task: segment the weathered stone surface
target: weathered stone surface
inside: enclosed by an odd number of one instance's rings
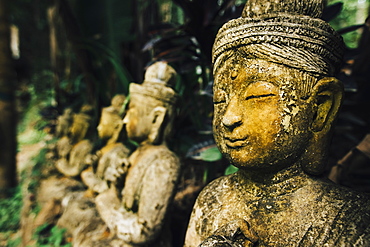
[[[80,113],[73,114],[67,109],[64,115],[59,118],[58,127],[59,129],[57,135],[65,134],[58,141],[56,147],[57,156],[58,160],[56,161],[55,166],[59,172],[66,176],[71,177],[78,176],[87,164],[93,148],[93,144],[86,135],[89,131],[92,119],[91,114],[92,108],[88,105],[83,105]],[[71,122],[72,115],[74,120]]]
[[[41,181],[37,193],[37,200],[41,207],[42,206],[52,200],[62,201],[65,196],[75,191],[80,191],[84,190],[84,187],[82,183],[73,179],[69,178],[59,178],[55,176],[53,176]]]
[[[72,238],[72,242],[73,246],[77,247],[92,246],[103,246],[93,244],[94,241],[98,241],[105,238],[106,225],[105,225],[96,209],[95,204],[94,198],[90,198],[84,197],[84,192],[74,192],[76,193],[71,193],[66,197],[64,198],[62,202],[64,210],[62,214],[57,223],[57,225],[63,228],[67,229],[68,233]]]
[[[368,196],[359,195],[348,190],[320,180],[306,178],[302,177],[297,181],[284,180],[280,182],[267,184],[263,183],[256,186],[251,182],[246,183],[241,174],[237,173],[214,181],[201,193],[193,211],[192,223],[188,229],[187,246],[196,246],[208,236],[213,235],[219,228],[229,224],[234,220],[242,219],[249,223],[254,232],[258,234],[258,241],[256,246],[367,246],[369,242],[369,227],[370,215],[368,211]],[[283,188],[287,186],[292,186],[289,190]]]
[[[56,163],[56,167],[60,172],[66,176],[72,177],[80,175],[81,172],[85,166],[86,166],[88,157],[91,155],[93,149],[93,145],[91,141],[87,139],[86,139],[79,142],[75,145],[74,145],[69,154],[69,159],[63,158],[59,159]]]
[[[64,110],[63,115],[59,116],[57,120],[57,123],[55,132],[55,136],[61,138],[61,137],[69,135],[71,126],[73,122],[73,112],[71,108],[68,108]]]
[[[122,192],[122,200],[118,196],[116,191],[112,188],[96,196],[96,206],[102,218],[114,236],[115,242],[119,246],[171,246],[171,235],[168,229],[167,218],[171,203],[173,199],[180,172],[180,163],[178,157],[166,147],[166,140],[171,131],[174,114],[174,103],[176,99],[176,94],[173,89],[167,86],[173,80],[174,70],[164,62],[158,62],[149,67],[143,85],[135,84],[130,84],[130,100],[129,109],[124,119],[126,126],[127,134],[130,139],[139,143],[139,147],[130,156],[128,160],[129,169],[127,174]],[[111,173],[121,173],[112,169]]]
[[[123,181],[128,169],[127,159],[131,152],[131,150],[123,144],[127,139],[126,129],[123,126],[123,114],[121,111],[126,98],[124,95],[117,95],[112,99],[111,106],[103,108],[100,121],[97,128],[99,137],[105,145],[101,149],[97,151],[95,155],[90,156],[91,159],[89,168],[83,171],[81,174],[82,181],[87,185],[90,190],[97,193],[101,193],[109,188],[109,186],[115,186]]]
[[[327,150],[334,121],[342,99],[342,85],[335,77],[343,50],[343,44],[338,34],[326,23],[318,18],[321,14],[323,2],[319,0],[305,1],[251,1],[247,2],[242,17],[225,24],[218,33],[213,50],[214,72],[214,136],[220,151],[231,163],[240,169],[237,173],[214,180],[200,194],[194,206],[185,241],[185,247],[207,246],[370,246],[370,212],[369,197],[338,186],[319,177],[325,165]]]
[[[91,105],[83,105],[81,108],[80,112],[73,115],[73,121],[69,132],[72,143],[77,143],[82,140],[88,137],[89,130],[91,129],[92,115],[93,109]]]

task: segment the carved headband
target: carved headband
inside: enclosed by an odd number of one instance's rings
[[[245,58],[258,58],[281,64],[309,72],[325,75],[334,75],[341,62],[344,51],[344,45],[341,36],[327,23],[320,19],[302,15],[293,15],[290,13],[267,13],[255,18],[243,17],[229,21],[218,32],[213,48],[213,56],[214,70],[221,64],[218,59],[224,52],[239,48]],[[245,16],[254,16],[251,13],[243,14]]]
[[[175,103],[177,99],[177,95],[175,91],[172,88],[164,86],[163,84],[155,83],[145,82],[142,84],[131,83],[129,88],[131,96],[132,95],[139,94],[154,98],[163,102],[170,103],[168,104],[173,104]]]

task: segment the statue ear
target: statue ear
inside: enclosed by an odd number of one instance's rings
[[[316,101],[316,108],[314,114],[313,120],[311,126],[311,130],[314,132],[319,132],[325,130],[330,129],[335,119],[341,104],[343,92],[342,86],[340,82],[336,78],[332,77],[326,77],[318,81],[318,82],[313,89],[312,96],[313,94],[312,100]]]
[[[152,125],[150,131],[149,137],[148,138],[150,142],[154,144],[159,142],[162,131],[161,132],[162,128],[164,122],[167,110],[166,108],[161,106],[158,106],[154,108],[151,113],[152,119]]]
[[[318,81],[313,90],[308,103],[314,104],[313,118],[310,126],[312,135],[308,144],[308,146],[305,152],[302,156],[302,167],[304,171],[312,175],[319,175],[324,171],[327,159],[327,153],[331,137],[332,129],[336,116],[341,104],[343,93],[343,88],[341,82],[332,77],[327,77]]]

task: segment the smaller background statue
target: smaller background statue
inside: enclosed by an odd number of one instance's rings
[[[126,97],[123,95],[117,95],[112,99],[111,106],[103,108],[99,125],[97,127],[99,138],[103,141],[104,145],[92,158],[90,162],[91,166],[80,174],[83,181],[89,188],[90,192],[95,193],[100,193],[106,190],[109,186],[117,186],[122,189],[124,177],[128,168],[127,163],[127,159],[131,151],[125,144],[127,141],[127,135],[123,123],[123,119],[124,105]]]
[[[171,239],[166,218],[175,193],[177,181],[180,174],[180,163],[178,157],[166,146],[166,139],[170,136],[175,110],[176,93],[169,85],[175,81],[175,70],[164,62],[158,62],[148,67],[143,85],[131,83],[130,88],[130,99],[129,108],[124,120],[128,137],[140,145],[129,158],[129,168],[122,193],[122,198],[118,197],[115,191],[111,189],[100,194],[96,198],[97,208],[102,218],[109,228],[115,240],[119,242],[121,246],[170,246]]]
[[[92,142],[89,138],[91,138],[90,134],[91,130],[92,114],[93,110],[91,105],[83,105],[79,113],[73,115],[73,122],[68,132],[66,129],[67,125],[62,122],[63,126],[60,126],[61,131],[57,133],[61,133],[68,134],[63,136],[60,140],[58,140],[56,148],[57,150],[58,159],[55,165],[58,171],[66,176],[71,177],[78,176],[86,165],[86,163],[89,159],[92,152],[94,146]]]

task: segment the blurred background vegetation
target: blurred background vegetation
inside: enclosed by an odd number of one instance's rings
[[[177,92],[181,95],[173,142],[170,146],[182,159],[186,167],[182,187],[199,180],[201,185],[219,175],[234,172],[235,168],[228,166],[219,153],[213,140],[211,124],[212,114],[212,96],[211,51],[214,38],[219,27],[228,20],[240,16],[245,0],[48,0],[0,0],[0,6],[7,6],[7,11],[0,11],[0,32],[2,25],[9,30],[9,38],[4,44],[11,44],[8,53],[3,56],[8,58],[1,67],[8,73],[0,71],[0,103],[5,101],[6,107],[0,106],[1,115],[0,128],[0,149],[22,151],[29,145],[42,142],[47,135],[53,133],[57,116],[62,114],[65,108],[70,107],[77,113],[83,104],[88,103],[94,107],[95,126],[97,125],[101,108],[110,104],[110,99],[117,93],[127,94],[129,82],[141,83],[147,66],[156,61],[163,60],[172,65],[178,73]],[[347,46],[346,64],[341,79],[345,82],[349,105],[343,109],[359,114],[351,117],[343,117],[339,122],[338,135],[350,140],[345,147],[334,147],[332,162],[338,159],[368,131],[369,117],[360,111],[358,106],[366,107],[368,103],[368,87],[362,78],[368,78],[369,64],[366,59],[370,54],[370,45],[368,36],[370,23],[364,25],[369,13],[369,0],[330,0],[324,16],[343,36]],[[0,201],[0,229],[5,229],[9,221],[9,230],[15,230],[19,218],[20,190],[15,188],[19,179],[15,176],[16,166],[20,172],[25,165],[15,162],[15,152],[6,152],[10,158],[0,160],[0,180],[7,180],[7,183],[0,183],[0,196],[9,199]],[[4,221],[4,217],[10,209],[16,215],[10,220]],[[0,38],[0,49],[2,40],[3,34]]]

